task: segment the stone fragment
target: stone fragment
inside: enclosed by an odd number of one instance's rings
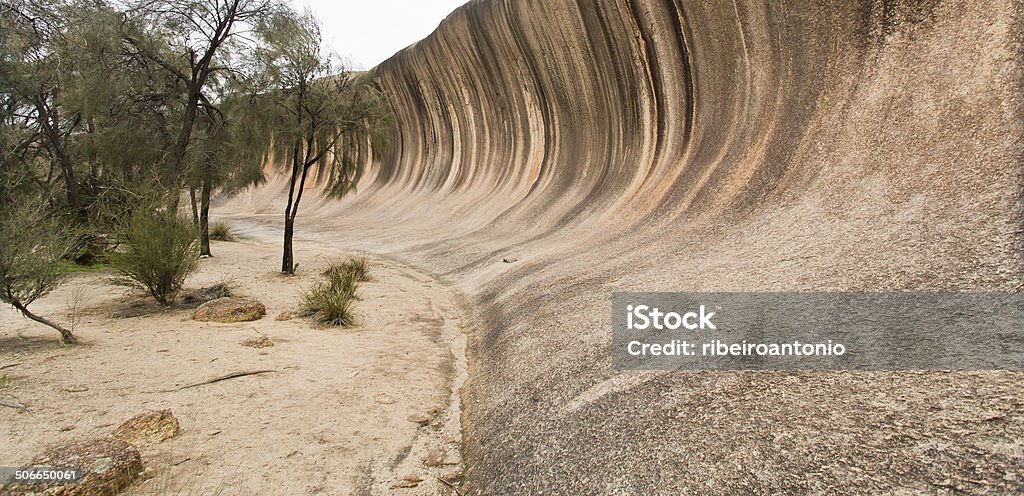
[[[151,411],[137,415],[125,421],[113,432],[112,437],[139,447],[157,444],[178,434],[180,430],[179,423],[170,410]]]

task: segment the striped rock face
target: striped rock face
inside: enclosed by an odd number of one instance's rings
[[[356,193],[339,202],[309,202],[307,236],[402,258],[440,274],[463,292],[479,323],[470,340],[471,377],[465,392],[468,481],[486,494],[639,494],[809,492],[935,491],[937,487],[1013,492],[1022,490],[1021,458],[1020,374],[832,373],[728,373],[682,374],[617,372],[610,370],[610,299],[612,291],[951,290],[1018,290],[1021,286],[1021,170],[1024,142],[1021,3],[1009,0],[909,1],[474,0],[449,16],[435,33],[375,68],[396,117],[384,157],[362,157],[369,167]],[[277,208],[282,181],[275,181],[230,201],[239,209]]]

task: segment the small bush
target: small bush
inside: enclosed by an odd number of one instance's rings
[[[235,236],[231,229],[230,225],[222,221],[213,222],[209,227],[209,237],[211,240],[222,241],[235,241]]]
[[[301,295],[302,300],[300,311],[303,316],[311,317],[319,322],[335,326],[351,326],[356,323],[352,309],[354,301],[358,299],[357,292],[359,281],[355,273],[351,271],[329,270],[325,275],[324,280],[319,281]]]
[[[119,275],[112,281],[118,284],[144,289],[159,303],[166,306],[173,303],[187,276],[198,268],[199,252],[195,227],[191,221],[171,213],[160,213],[144,210],[132,216],[123,234],[127,247],[124,251],[112,253],[109,262]]]
[[[371,280],[369,273],[369,261],[367,257],[363,256],[353,257],[344,262],[338,263],[332,263],[322,274],[328,278],[337,278],[342,277],[348,273],[352,273],[358,282],[366,282]]]

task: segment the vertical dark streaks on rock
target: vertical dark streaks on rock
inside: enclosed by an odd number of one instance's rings
[[[361,180],[358,194],[321,207],[352,247],[393,254],[442,274],[463,291],[482,315],[471,353],[474,366],[466,410],[470,479],[484,494],[683,494],[803,493],[834,485],[840,493],[867,493],[879,488],[915,491],[930,480],[976,480],[982,457],[934,467],[917,463],[913,450],[848,444],[847,434],[870,439],[878,430],[871,405],[860,405],[839,435],[810,405],[842,403],[879,390],[928,397],[932,378],[894,375],[860,382],[801,375],[786,397],[772,394],[777,375],[623,375],[608,369],[608,303],[611,291],[809,291],[1014,291],[1022,287],[1024,117],[1023,4],[1015,0],[474,0],[452,13],[433,34],[375,68],[396,119],[389,150]],[[839,457],[882,480],[876,487],[834,477],[812,482],[806,476]],[[981,433],[962,436],[942,427],[942,435],[960,450],[1002,460]],[[894,476],[874,455],[887,452],[907,473]],[[931,429],[916,415],[888,411],[904,424]],[[980,376],[970,387],[985,388],[1001,382]],[[750,391],[761,393],[755,405],[740,401]],[[707,414],[709,403],[731,414]]]

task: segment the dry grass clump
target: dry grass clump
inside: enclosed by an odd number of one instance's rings
[[[236,237],[232,231],[230,225],[222,221],[213,222],[209,227],[209,237],[211,240],[222,241],[235,241]]]
[[[356,324],[353,308],[354,303],[358,298],[357,291],[359,283],[359,279],[355,271],[342,269],[336,265],[332,265],[331,269],[325,271],[323,279],[317,282],[308,290],[302,293],[301,297],[300,314],[327,325],[348,327]]]
[[[182,303],[189,305],[193,305],[197,306],[210,301],[221,298],[236,296],[234,290],[236,283],[235,281],[225,279],[211,286],[194,291],[186,295],[182,299]]]
[[[352,273],[359,282],[367,282],[372,280],[369,273],[369,259],[365,256],[359,256],[357,257],[352,257],[343,262],[334,262],[324,271],[322,275],[329,278],[338,277],[342,276],[347,273]]]

